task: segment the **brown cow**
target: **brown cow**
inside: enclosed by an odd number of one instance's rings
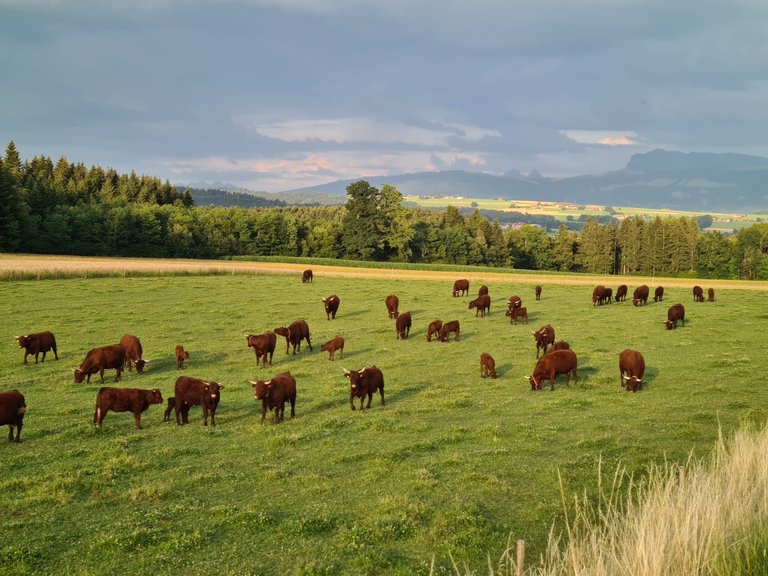
[[[542,287],[540,285],[536,285],[534,291],[535,289],[535,300],[540,300],[542,291]]]
[[[38,356],[42,352],[42,362],[44,362],[46,354],[49,350],[53,350],[56,360],[58,360],[57,349],[55,338],[52,332],[47,331],[36,333],[20,336],[16,336],[15,338],[19,346],[25,349],[24,359],[23,363],[27,365],[27,355],[35,355],[35,363],[38,363]]]
[[[527,325],[528,321],[527,308],[525,307],[521,307],[519,308],[511,308],[506,311],[505,315],[510,317],[510,324],[516,324],[518,318],[522,318]]]
[[[0,393],[0,425],[9,425],[9,442],[21,443],[20,435],[23,424],[23,419],[27,409],[24,396],[19,391],[14,389]],[[15,441],[14,438],[14,426],[16,428]]]
[[[610,304],[612,300],[613,293],[612,288],[610,288],[606,287],[603,295],[602,304]]]
[[[593,306],[598,305],[602,305],[604,301],[605,295],[605,287],[602,285],[598,285],[593,289],[592,298]]]
[[[522,307],[522,301],[520,297],[516,295],[514,295],[507,299],[508,310],[516,309]]]
[[[372,396],[378,389],[381,399],[380,405],[385,406],[384,393],[384,380],[382,371],[375,366],[372,366],[361,370],[353,371],[344,370],[344,375],[350,379],[350,405],[352,410],[356,410],[353,402],[355,397],[360,397],[360,410],[364,409],[364,399],[367,394],[368,400],[366,408],[370,408]]]
[[[300,352],[301,342],[302,338],[306,340],[311,352],[312,350],[308,325],[305,320],[298,320],[291,323],[288,327],[282,326],[274,329],[274,333],[285,337],[286,341],[286,354],[288,354],[290,344],[293,344],[293,354],[296,354],[297,348]]]
[[[633,293],[633,298],[632,302],[634,306],[645,305],[647,302],[649,294],[649,288],[646,284],[636,287]]]
[[[439,341],[440,336],[440,332],[443,325],[442,321],[438,319],[433,321],[428,325],[427,336],[427,341],[430,342],[433,336],[436,336]]]
[[[548,346],[554,343],[555,339],[555,333],[554,328],[548,324],[539,329],[538,331],[532,333],[536,344],[536,357],[539,358],[539,351],[542,350],[544,354],[546,354]]]
[[[258,368],[260,359],[261,359],[263,368],[266,364],[268,359],[271,366],[273,355],[276,345],[277,338],[275,332],[267,332],[259,335],[246,335],[247,346],[253,348],[256,356],[256,367]]]
[[[177,370],[183,369],[185,360],[189,359],[189,352],[185,351],[182,345],[177,345],[175,348],[175,353]]]
[[[481,378],[486,378],[489,374],[493,380],[497,378],[495,368],[495,362],[491,355],[485,352],[480,355],[480,372]]]
[[[177,425],[188,424],[188,414],[191,406],[198,405],[202,408],[204,419],[204,426],[208,427],[208,418],[209,412],[211,417],[211,425],[215,427],[215,412],[220,400],[220,391],[224,389],[224,385],[220,383],[210,382],[200,379],[187,376],[180,376],[175,383],[174,394],[175,402],[174,406]]]
[[[713,288],[709,288],[708,290],[708,294],[707,301],[710,302],[714,302],[715,300],[715,292]]]
[[[99,373],[101,382],[104,382],[103,376],[106,369],[116,369],[116,377],[115,382],[121,381],[121,372],[124,364],[125,350],[120,344],[106,346],[92,349],[87,354],[80,367],[74,370],[74,379],[75,383],[80,383],[85,379],[89,384],[91,374]]]
[[[616,294],[614,300],[617,302],[622,302],[626,300],[628,288],[626,284],[621,284],[617,289]]]
[[[550,353],[559,350],[570,349],[570,346],[568,342],[563,340],[561,340],[554,343],[553,344],[551,350],[550,348]]]
[[[406,339],[409,335],[410,330],[412,323],[411,314],[408,312],[404,312],[399,314],[396,320],[396,339]]]
[[[481,317],[485,317],[487,313],[489,316],[490,314],[491,297],[487,294],[484,294],[469,302],[468,309],[476,308],[476,318],[479,312]]]
[[[340,359],[343,359],[344,338],[340,336],[337,336],[321,346],[321,351],[329,351],[329,360],[331,361],[335,360],[335,354],[336,350],[340,350]]]
[[[143,350],[139,339],[135,336],[128,334],[126,334],[121,337],[119,344],[125,349],[125,353],[123,369],[128,368],[128,371],[132,371],[132,364],[135,363],[137,373],[142,374],[145,366],[149,362],[142,359]]]
[[[469,290],[469,280],[465,279],[459,279],[454,282],[452,293],[452,296],[455,297],[462,295],[468,294]]]
[[[310,269],[308,269],[303,271],[302,276],[302,283],[307,283],[308,281],[310,284],[313,280],[313,271]]]
[[[481,285],[478,291],[478,296],[486,295],[489,293],[488,288],[486,285]]]
[[[693,298],[695,302],[704,302],[703,290],[700,286],[696,285],[697,286],[694,286],[692,290],[693,294]]]
[[[338,309],[340,302],[339,297],[335,295],[332,295],[327,298],[322,299],[327,316],[327,320],[334,319]]]
[[[664,290],[664,286],[659,286],[655,288],[654,294],[654,298],[653,298],[655,302],[659,302],[663,301]]]
[[[254,400],[262,400],[261,413],[261,425],[265,423],[267,409],[274,410],[274,421],[278,423],[283,421],[285,405],[286,401],[290,402],[291,408],[291,418],[295,417],[296,389],[296,381],[290,372],[283,372],[274,376],[269,380],[265,381],[261,380],[254,381],[250,381],[251,385],[254,389]]]
[[[163,400],[160,390],[156,389],[149,390],[133,388],[121,388],[103,387],[97,392],[95,410],[92,423],[100,428],[108,411],[119,412],[133,412],[136,429],[142,429],[141,422],[141,414],[148,409],[151,404],[162,404]]]
[[[569,386],[570,379],[572,375],[575,384],[577,377],[577,358],[575,353],[569,349],[565,349],[546,354],[537,362],[533,374],[527,377],[530,383],[532,390],[540,390],[545,380],[549,380],[551,385],[551,390],[554,390],[554,383],[557,376],[561,374],[566,374],[566,385]]]
[[[398,315],[399,300],[397,296],[393,294],[391,294],[386,297],[385,302],[388,312],[388,317],[391,319],[396,319]]]
[[[641,386],[645,368],[644,358],[640,352],[630,349],[626,349],[620,353],[619,361],[620,377],[620,382],[622,386],[626,386],[627,391],[635,392]]]
[[[685,310],[683,305],[679,303],[671,306],[668,310],[668,318],[665,322],[666,329],[671,330],[676,328],[678,320],[682,322],[682,326],[684,327],[685,317]]]
[[[455,321],[450,321],[443,324],[440,330],[439,337],[440,342],[448,342],[450,334],[454,333],[456,342],[460,340],[460,324],[458,320],[453,320]]]

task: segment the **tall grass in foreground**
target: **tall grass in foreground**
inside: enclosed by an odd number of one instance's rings
[[[768,426],[758,433],[742,427],[728,443],[721,436],[709,461],[690,461],[685,469],[672,465],[653,468],[645,480],[636,483],[621,470],[616,471],[610,491],[601,490],[597,505],[586,497],[577,497],[572,507],[565,503],[568,517],[564,533],[551,532],[547,549],[539,565],[530,567],[525,573],[531,576],[589,575],[593,576],[738,575],[768,575]],[[518,574],[513,549],[510,545],[495,569],[491,567],[490,574]],[[629,482],[629,490],[623,498],[618,497],[620,484]]]

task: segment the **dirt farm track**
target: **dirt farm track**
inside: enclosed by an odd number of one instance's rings
[[[304,269],[311,267],[316,277],[352,277],[386,279],[454,280],[458,277],[465,277],[475,282],[584,285],[625,283],[636,286],[643,283],[653,286],[662,282],[667,287],[691,287],[697,283],[717,289],[742,289],[768,291],[768,282],[761,281],[681,279],[629,276],[569,275],[503,272],[469,271],[464,272],[446,271],[357,268],[314,264],[209,260],[126,258],[0,254],[0,278],[8,279],[59,276],[87,276],[91,274],[114,274],[141,273],[161,275],[165,273],[221,273],[267,275],[300,275]]]

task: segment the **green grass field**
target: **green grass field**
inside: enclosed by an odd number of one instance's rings
[[[552,524],[561,525],[563,514],[558,474],[562,476],[566,496],[598,493],[598,469],[610,477],[619,464],[642,476],[651,463],[686,462],[690,454],[706,456],[719,435],[747,424],[764,424],[768,410],[768,387],[762,370],[768,347],[763,331],[768,315],[762,291],[719,290],[717,302],[694,304],[688,288],[668,288],[665,301],[637,309],[626,303],[592,308],[590,286],[543,284],[543,300],[535,302],[531,284],[488,283],[493,302],[491,317],[480,318],[467,308],[468,298],[450,298],[450,281],[316,277],[314,284],[302,285],[297,276],[226,276],[218,275],[6,281],[0,282],[0,390],[18,388],[29,405],[20,446],[0,442],[0,499],[5,537],[0,545],[0,574],[420,574],[453,572],[452,561],[480,572],[505,549],[509,537],[526,539],[529,562],[543,550]],[[176,377],[173,348],[179,342],[191,352],[185,374],[225,383],[215,429],[204,429],[199,408],[192,409],[189,427],[162,423],[162,406],[153,406],[142,416],[144,430],[135,431],[131,414],[108,414],[100,431],[91,425],[99,375],[88,384],[74,385],[72,374],[90,348],[117,342],[124,332],[139,336],[150,364],[145,374],[126,373],[119,387],[159,388],[170,397]],[[558,339],[567,339],[579,357],[579,384],[534,393],[525,379],[536,362],[531,331],[546,323],[554,325]],[[287,357],[280,339],[272,367],[258,368],[242,333],[259,333],[301,317],[309,322],[314,350]],[[264,428],[248,380],[288,370],[297,378],[297,417],[275,426],[270,415]],[[370,412],[350,411],[348,382],[341,371],[376,364],[385,374],[386,407],[375,396]],[[43,330],[56,333],[60,360],[24,366],[14,335]],[[633,395],[619,385],[617,354],[626,347],[642,351],[647,362],[646,389]],[[409,340],[397,341],[383,301],[392,291],[415,320]],[[462,322],[461,342],[426,343],[426,325],[435,318]],[[504,316],[505,298],[518,293],[529,310],[530,325],[511,326]],[[687,326],[666,332],[662,323],[669,305],[677,301],[687,306]],[[318,347],[338,333],[346,338],[344,361],[329,362]],[[499,379],[479,378],[479,356],[484,350],[495,356]],[[342,300],[336,320],[327,322],[320,298],[336,293]],[[104,385],[114,386],[114,371],[108,371]]]

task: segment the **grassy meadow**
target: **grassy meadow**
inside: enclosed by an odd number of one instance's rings
[[[314,283],[303,285],[296,274],[73,278],[0,282],[0,390],[19,388],[29,405],[20,445],[0,443],[0,504],[6,536],[0,544],[0,574],[449,574],[456,566],[481,573],[504,551],[510,538],[526,540],[529,564],[545,551],[551,526],[563,526],[563,497],[599,498],[599,472],[611,478],[618,465],[640,478],[656,465],[709,455],[719,436],[745,425],[764,425],[768,411],[768,385],[763,370],[768,345],[763,332],[768,316],[764,291],[719,289],[715,303],[693,303],[689,287],[668,287],[665,301],[634,309],[630,303],[591,307],[591,287],[544,282],[541,302],[533,300],[533,284],[495,278],[487,283],[493,300],[491,317],[481,318],[467,308],[468,297],[452,298],[450,280],[316,277]],[[134,430],[132,415],[108,413],[101,431],[91,425],[99,377],[74,385],[72,374],[90,348],[117,342],[124,332],[140,337],[149,365],[145,374],[125,373],[119,387],[160,388],[165,399],[172,394],[175,378],[174,345],[183,344],[191,356],[183,373],[225,383],[215,428],[204,429],[199,408],[192,408],[188,427],[162,423],[162,406],[153,406],[142,416],[143,430]],[[536,361],[531,331],[549,322],[579,357],[578,383],[567,389],[560,379],[555,391],[532,392],[526,379]],[[298,382],[297,418],[262,426],[248,379],[265,378],[289,370]],[[244,333],[260,333],[302,317],[309,322],[314,350],[287,356],[280,338],[271,367],[256,369],[253,351],[246,347]],[[370,411],[349,410],[349,385],[341,371],[373,364],[384,370],[386,407],[375,396]],[[14,336],[44,330],[55,332],[61,360],[25,366]],[[634,395],[619,385],[618,353],[627,347],[642,351],[647,364],[645,388]],[[397,341],[383,301],[390,292],[400,296],[400,310],[412,312],[411,338]],[[461,321],[461,342],[425,342],[426,324],[437,318]],[[505,299],[518,293],[529,310],[530,324],[512,326],[504,315]],[[686,305],[686,327],[667,332],[662,325],[668,306],[678,301]],[[346,339],[343,361],[329,362],[320,345],[338,334]],[[488,351],[496,360],[498,380],[479,378],[479,353]],[[320,299],[335,293],[342,301],[335,321],[327,321]],[[114,370],[106,372],[104,385],[114,386]]]

